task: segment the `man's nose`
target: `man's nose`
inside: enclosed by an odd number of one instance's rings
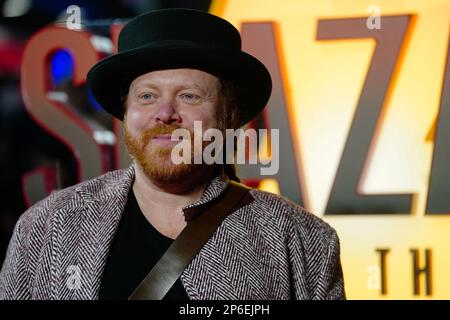
[[[174,102],[172,99],[167,99],[163,101],[162,100],[158,108],[156,115],[156,122],[161,123],[168,124],[176,122],[180,122],[181,119],[175,107]]]

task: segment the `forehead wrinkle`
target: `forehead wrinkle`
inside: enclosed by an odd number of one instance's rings
[[[178,89],[176,90],[185,89],[190,89],[195,88],[204,91],[219,91],[220,83],[218,79],[214,76],[210,74],[210,79],[203,77],[196,77],[192,74],[186,73],[174,73],[171,69],[167,73],[163,72],[157,71],[142,75],[134,80],[131,84],[133,87],[142,88],[151,88],[158,89],[169,86]],[[215,85],[211,85],[213,81],[216,82]]]

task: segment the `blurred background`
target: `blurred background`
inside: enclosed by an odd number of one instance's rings
[[[120,123],[112,119],[93,98],[85,83],[86,72],[97,61],[115,52],[118,31],[128,19],[150,10],[173,7],[192,8],[211,12],[228,20],[240,30],[243,40],[243,49],[261,59],[270,70],[273,81],[273,93],[266,109],[250,127],[280,129],[279,170],[275,176],[260,176],[258,166],[238,166],[238,173],[248,185],[284,195],[325,220],[337,230],[341,241],[341,253],[348,299],[450,299],[450,151],[450,64],[449,60],[450,0],[211,0],[136,0],[90,1],[0,0],[0,198],[0,263],[2,263],[16,221],[27,208],[52,192],[130,164],[121,141]],[[263,136],[259,142],[259,157],[267,157],[266,147],[271,147],[271,140]]]

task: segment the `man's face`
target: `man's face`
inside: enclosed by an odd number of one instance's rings
[[[202,71],[191,69],[173,69],[146,73],[135,79],[130,85],[126,103],[127,109],[124,121],[125,137],[125,142],[130,153],[150,179],[160,182],[174,182],[192,172],[196,165],[183,164],[175,165],[171,160],[171,150],[179,141],[171,141],[170,136],[173,130],[180,128],[189,129],[193,142],[193,135],[194,121],[202,121],[203,132],[209,128],[216,128],[218,123],[217,119],[221,109],[220,84],[218,79],[212,75]]]

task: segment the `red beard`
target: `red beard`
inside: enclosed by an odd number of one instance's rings
[[[165,146],[151,145],[150,150],[147,147],[153,138],[159,135],[170,134],[175,130],[181,128],[180,126],[175,124],[167,125],[157,124],[157,125],[144,131],[141,135],[139,140],[132,137],[125,124],[124,127],[124,134],[125,144],[130,154],[137,162],[150,180],[160,183],[172,183],[184,178],[193,172],[198,165],[194,164],[174,164],[171,159],[171,154],[173,146]],[[193,145],[194,134],[190,129],[191,145]],[[194,159],[194,150],[192,147],[191,158]]]

